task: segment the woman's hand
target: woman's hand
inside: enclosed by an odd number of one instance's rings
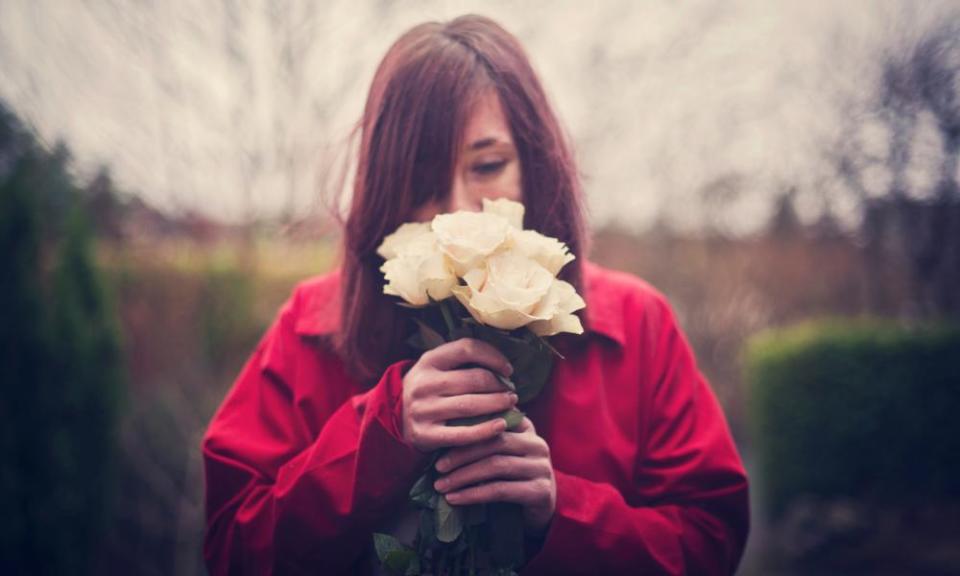
[[[525,417],[519,428],[474,445],[452,449],[437,461],[436,468],[442,475],[435,484],[437,491],[443,493],[450,504],[459,506],[487,502],[513,502],[523,505],[525,523],[528,531],[536,535],[544,534],[553,517],[556,504],[556,484],[551,462],[549,448],[545,441],[536,434],[533,423]]]
[[[512,408],[517,402],[517,394],[507,391],[490,370],[509,376],[513,370],[507,359],[491,345],[476,339],[465,338],[446,343],[423,354],[403,378],[403,435],[406,442],[424,453],[451,446],[463,446],[488,440],[501,434],[506,428],[506,420],[499,418],[469,426],[447,426],[447,420],[498,413]],[[467,364],[480,367],[459,368]]]

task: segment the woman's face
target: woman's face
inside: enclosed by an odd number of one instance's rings
[[[461,210],[478,211],[482,210],[482,199],[506,198],[516,201],[522,201],[522,171],[510,128],[497,94],[490,89],[479,99],[467,120],[455,170],[452,189],[445,203],[433,202],[421,207],[414,216],[416,220],[422,222],[430,221],[436,214]]]

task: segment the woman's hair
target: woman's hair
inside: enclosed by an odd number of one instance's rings
[[[374,382],[389,364],[410,354],[403,342],[411,329],[404,309],[383,293],[382,259],[375,252],[385,236],[410,219],[418,208],[435,200],[443,203],[450,193],[464,127],[475,102],[490,88],[498,95],[512,132],[522,170],[522,195],[526,210],[523,226],[564,241],[577,258],[563,269],[559,277],[573,284],[582,295],[581,264],[587,238],[580,185],[570,146],[519,40],[489,18],[469,15],[444,23],[424,23],[409,30],[392,45],[376,71],[359,125],[360,145],[350,211],[344,225],[341,282],[340,332],[334,336],[335,348],[352,374],[367,385]]]

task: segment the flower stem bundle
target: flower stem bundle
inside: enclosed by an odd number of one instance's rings
[[[431,223],[406,223],[384,239],[377,252],[386,260],[381,269],[386,279],[384,293],[401,297],[399,304],[412,309],[416,329],[406,342],[421,352],[461,338],[474,338],[487,342],[502,352],[514,368],[511,379],[497,375],[503,387],[516,393],[521,407],[536,398],[549,378],[557,352],[545,338],[563,332],[582,334],[583,328],[575,312],[586,305],[572,285],[556,277],[562,267],[575,258],[562,242],[522,228],[524,205],[504,199],[485,200],[483,213],[461,212],[437,215]],[[434,465],[444,451],[434,452],[429,466],[410,491],[410,504],[420,513],[416,541],[407,545],[389,534],[374,534],[375,549],[384,569],[393,574],[514,574],[524,562],[524,528],[520,505],[502,502],[455,507],[433,488],[437,475]],[[469,425],[494,418],[505,418],[508,431],[522,424],[524,413],[515,408],[502,413],[447,421],[448,426]]]

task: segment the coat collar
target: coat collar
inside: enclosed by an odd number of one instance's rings
[[[296,333],[303,336],[322,336],[334,333],[339,329],[340,290],[340,269],[337,268],[327,274],[307,280],[298,287],[297,297],[301,301],[293,303],[298,309],[295,326]],[[625,334],[624,317],[617,300],[611,296],[616,292],[608,289],[609,280],[609,270],[584,259],[583,274],[586,294],[584,298],[586,302],[584,329],[586,333],[592,333],[608,338],[621,346],[625,346]]]

